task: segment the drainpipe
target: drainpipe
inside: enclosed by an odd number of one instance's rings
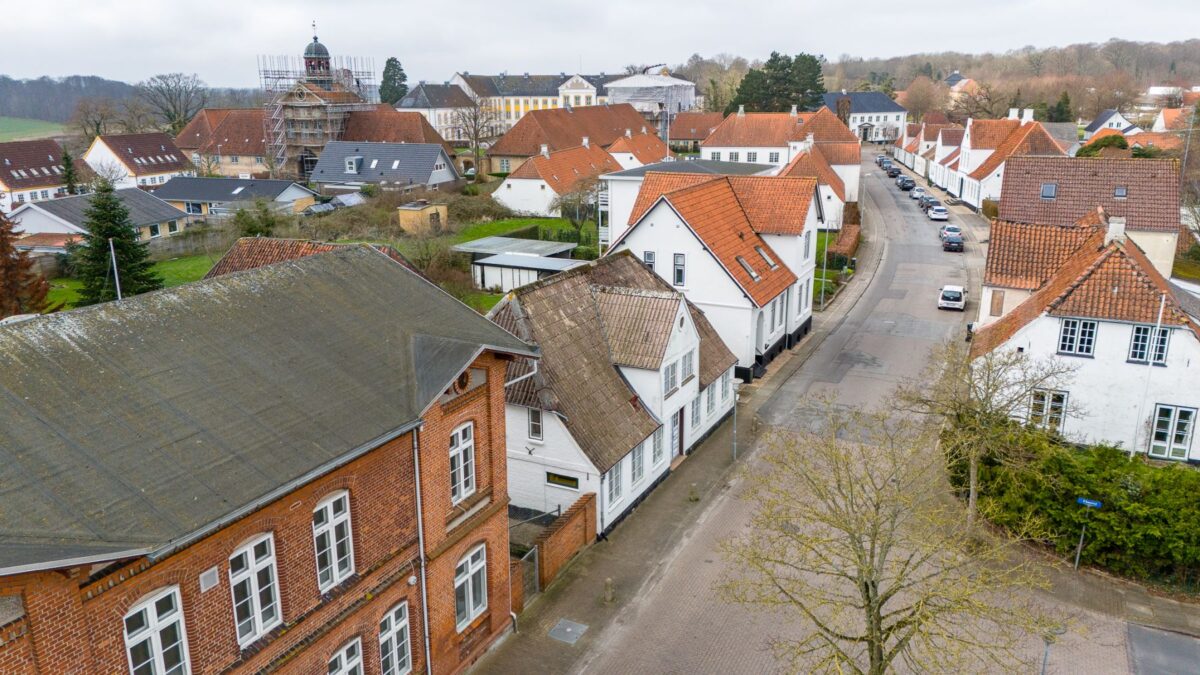
[[[419,548],[423,630],[424,634],[425,669],[427,675],[432,675],[431,652],[429,626],[429,611],[426,572],[426,553],[423,529],[423,512],[421,486],[421,474],[419,458],[419,442],[420,426],[412,432],[413,459],[415,472],[417,524]]]

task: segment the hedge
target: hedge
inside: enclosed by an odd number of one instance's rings
[[[1143,456],[1130,460],[1127,451],[1105,445],[1078,449],[1031,430],[1022,433],[1022,445],[1030,452],[1026,462],[1010,463],[985,462],[980,473],[980,511],[1001,526],[1016,527],[1029,515],[1036,516],[1048,534],[1048,543],[1061,555],[1072,558],[1085,520],[1088,526],[1081,563],[1096,565],[1125,576],[1194,592],[1200,585],[1200,473],[1187,465],[1152,463]],[[1103,501],[1103,508],[1092,511],[1076,503],[1078,496]],[[951,472],[961,487],[963,474],[961,465]]]

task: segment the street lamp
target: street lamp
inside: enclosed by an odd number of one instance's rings
[[[1055,643],[1059,637],[1065,634],[1066,630],[1064,626],[1060,625],[1056,625],[1043,633],[1042,637],[1045,645],[1043,659],[1041,667],[1041,675],[1046,675],[1051,645]]]

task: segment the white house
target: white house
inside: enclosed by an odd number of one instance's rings
[[[461,122],[470,119],[469,111],[474,107],[474,102],[460,86],[448,83],[432,84],[422,81],[405,95],[396,105],[396,110],[418,112],[431,124],[441,137],[449,141],[470,141]],[[494,137],[503,132],[498,124],[483,132],[485,137]]]
[[[584,203],[592,202],[591,197],[583,198],[599,189],[598,178],[601,174],[621,170],[621,166],[605,149],[590,144],[585,136],[584,145],[553,152],[543,145],[541,154],[532,157],[510,174],[492,194],[493,199],[517,213],[545,217],[558,216],[560,212],[558,199],[577,193]]]
[[[1105,109],[1084,129],[1084,141],[1086,142],[1091,139],[1093,135],[1104,129],[1113,129],[1127,136],[1134,135],[1142,130],[1118,111],[1113,109]]]
[[[940,133],[942,129],[952,128],[958,128],[957,125],[948,124],[923,122],[918,136],[919,140],[913,160],[913,169],[915,173],[932,180],[933,167],[936,162]]]
[[[790,113],[746,113],[741,106],[737,113],[726,116],[701,144],[701,158],[716,161],[764,163],[780,167],[786,166],[796,155],[807,150],[814,143],[858,143],[860,139],[831,111],[824,107],[814,113],[798,113],[794,105]]]
[[[848,126],[862,142],[889,143],[898,138],[906,122],[907,110],[884,92],[849,92],[843,90],[839,92],[827,93],[823,95],[823,104],[836,115],[841,115],[840,106],[847,108]]]
[[[599,240],[602,245],[607,245],[626,231],[646,174],[651,172],[665,173],[695,174],[712,176],[725,175],[774,175],[779,169],[774,165],[724,162],[701,159],[684,161],[663,161],[602,175],[600,196],[601,220],[599,231]],[[836,176],[830,168],[830,172],[836,180]]]
[[[840,230],[843,222],[844,207],[848,199],[848,190],[840,172],[828,162],[825,151],[831,144],[814,144],[812,151],[799,153],[778,175],[788,177],[807,177],[817,180],[820,209],[822,216],[822,229],[831,230]]]
[[[536,513],[566,510],[585,492],[597,493],[596,532],[606,533],[670,472],[671,468],[729,414],[734,407],[733,368],[736,361],[702,313],[679,292],[650,272],[639,260],[625,252],[514,290],[488,316],[515,334],[539,347],[539,362],[516,362],[509,370],[506,386],[506,437],[509,498],[514,506]]]
[[[647,132],[645,126],[640,133],[633,133],[631,129],[626,129],[624,135],[605,148],[609,153],[623,169],[635,168],[648,164],[659,163],[672,158],[669,148],[658,136]]]
[[[62,160],[63,150],[56,141],[49,139],[0,143],[0,214],[6,214],[25,203],[52,199],[67,195]],[[84,183],[93,176],[84,163],[78,161],[75,165],[77,186],[82,189],[86,187]]]
[[[970,156],[973,161],[985,156],[983,161],[968,172],[964,171],[960,162],[960,175],[961,197],[968,206],[979,210],[985,200],[998,200],[1001,196],[1005,167],[1008,160],[1013,157],[1024,156],[1066,156],[1060,144],[1037,122],[1027,120],[1014,129],[993,149],[980,148],[981,135],[975,125],[969,125],[965,137],[972,145]]]
[[[956,172],[957,162],[961,144],[965,131],[962,127],[944,127],[938,130],[937,140],[934,146],[934,154],[928,170],[929,179],[939,188],[946,189],[950,176]]]
[[[630,220],[631,226],[613,242],[610,252],[630,251],[706,313],[720,337],[738,358],[737,376],[747,381],[764,374],[766,365],[781,351],[796,344],[811,328],[811,303],[815,258],[815,238],[821,216],[816,181],[810,178],[760,177],[709,177],[690,174],[650,174],[646,177]]]
[[[1020,350],[1037,359],[1056,359],[1076,367],[1070,379],[1061,389],[1034,391],[1024,417],[1028,423],[1048,428],[1070,439],[1088,443],[1110,443],[1160,459],[1200,461],[1200,452],[1193,444],[1197,412],[1200,408],[1200,323],[1200,301],[1166,281],[1134,241],[1126,238],[1122,219],[1110,217],[1107,228],[1090,239],[1060,265],[1047,282],[1010,313],[975,333],[970,353],[977,358],[994,350]]]
[[[907,167],[912,168],[914,164],[915,155],[918,148],[921,131],[921,125],[916,123],[906,123],[893,144],[893,156],[898,162]]]
[[[170,136],[160,132],[131,134],[101,135],[95,138],[83,156],[84,162],[99,176],[109,180],[117,188],[143,187],[151,189],[177,176],[195,176],[195,167]]]

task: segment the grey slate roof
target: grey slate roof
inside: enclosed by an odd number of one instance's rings
[[[563,83],[572,78],[573,74],[561,73],[556,75],[503,74],[499,75],[478,75],[463,73],[462,76],[479,96],[521,96],[558,97],[559,88]],[[629,76],[623,74],[602,74],[596,75],[579,74],[581,77],[597,88],[597,96],[607,96],[606,84]]]
[[[881,92],[831,92],[823,95],[823,104],[833,112],[837,113],[837,101],[844,96],[850,98],[851,104],[851,113],[857,114],[866,113],[900,113],[907,112],[905,108],[896,102],[890,97]]]
[[[222,202],[243,201],[259,199],[274,200],[290,187],[295,186],[313,194],[311,190],[287,180],[192,177],[175,177],[154,191],[154,196],[164,200],[211,202]]]
[[[129,211],[132,224],[137,227],[158,224],[187,217],[185,213],[146,191],[136,188],[116,189],[115,194]],[[83,229],[86,219],[85,212],[90,206],[91,195],[77,195],[46,201],[34,202],[30,205],[62,219]]]
[[[1085,132],[1089,133],[1093,133],[1103,128],[1110,118],[1119,114],[1117,110],[1113,109],[1107,109],[1100,112],[1094,120],[1085,128]],[[1133,123],[1119,130],[1123,133],[1136,127]]]
[[[566,258],[556,258],[534,255],[505,253],[478,259],[473,264],[501,267],[527,269],[549,272],[558,272],[587,264],[587,260],[578,260]]]
[[[437,161],[441,158],[449,169],[453,170],[453,165],[442,146],[437,144],[360,142],[335,141],[326,144],[311,174],[311,180],[318,183],[352,182],[414,184],[428,184]],[[349,157],[363,157],[361,168],[358,174],[346,174],[344,161]]]
[[[415,88],[409,91],[407,95],[401,99],[396,109],[417,108],[455,108],[470,107],[472,103],[471,98],[456,84],[437,84],[421,83]]]
[[[130,298],[0,326],[0,565],[0,574],[29,566],[53,566],[56,560],[121,553],[166,553],[344,463],[418,422],[423,412],[484,346],[524,356],[535,353],[525,344],[382,253],[367,247],[349,247]]]
[[[577,247],[576,243],[548,241],[497,236],[491,236],[458,244],[452,247],[452,251],[464,253],[496,255],[510,253],[545,256],[554,256],[571,250]]]
[[[778,168],[773,165],[731,162],[698,159],[695,160],[659,162],[608,174],[606,176],[623,177],[642,177],[649,172],[725,175],[755,175]]]

